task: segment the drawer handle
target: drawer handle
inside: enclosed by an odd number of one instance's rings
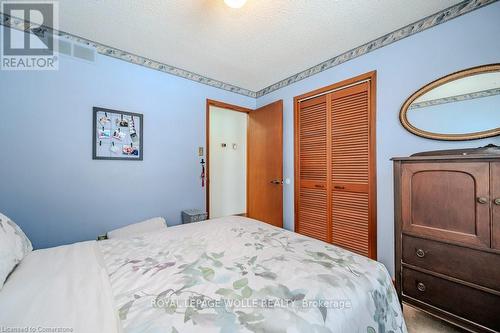
[[[426,288],[425,284],[421,282],[420,281],[417,285],[417,289],[421,292],[425,292]]]
[[[496,205],[500,205],[500,198],[496,198],[494,201],[495,206]]]
[[[488,203],[488,199],[484,197],[478,197],[477,200],[477,202],[481,204],[485,204]]]
[[[425,256],[425,251],[421,249],[417,249],[416,252],[416,256],[420,258],[424,258]]]
[[[339,185],[333,187],[336,189],[341,189],[341,190],[345,189],[345,186],[337,186]]]

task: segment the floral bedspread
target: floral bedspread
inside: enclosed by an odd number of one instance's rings
[[[125,332],[129,333],[148,332],[224,332],[407,332],[398,300],[389,275],[382,264],[334,246],[250,219],[239,217],[230,217],[168,228],[164,231],[124,240],[110,240],[99,243],[110,278],[116,306]]]

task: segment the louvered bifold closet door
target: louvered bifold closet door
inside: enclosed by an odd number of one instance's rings
[[[330,96],[331,128],[331,183],[332,243],[366,256],[374,257],[374,250],[370,248],[371,241],[369,235],[374,233],[370,229],[371,212],[370,201],[370,156],[373,156],[370,135],[371,124],[369,83],[367,82],[333,92]]]
[[[295,188],[298,193],[295,207],[296,221],[296,231],[301,234],[325,241],[329,241],[330,225],[328,191],[328,156],[329,148],[327,142],[329,131],[328,125],[327,100],[326,95],[300,102],[296,122],[298,130],[298,136],[296,142],[296,151],[298,155],[298,162],[296,166],[298,170],[298,183]]]

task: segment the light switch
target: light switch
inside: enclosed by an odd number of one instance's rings
[[[198,150],[198,154],[200,157],[204,156],[204,149],[203,147],[199,147]]]

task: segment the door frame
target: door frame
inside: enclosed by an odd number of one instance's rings
[[[377,258],[377,175],[376,164],[377,160],[376,145],[376,87],[377,71],[375,70],[314,90],[294,97],[294,231],[296,232],[297,221],[298,217],[298,202],[300,190],[299,185],[299,158],[298,154],[299,150],[297,137],[298,133],[298,113],[300,101],[306,99],[315,97],[333,92],[335,90],[339,90],[367,81],[370,87],[370,118],[369,137],[370,141],[369,152],[369,191],[370,199],[369,204],[370,206],[368,222],[369,244],[369,257],[376,260]],[[331,230],[328,236],[331,239]]]
[[[210,171],[210,109],[212,107],[217,107],[233,111],[238,112],[246,113],[247,115],[253,110],[251,109],[235,105],[219,101],[210,99],[206,99],[206,152],[205,156],[206,160],[206,174],[205,178],[206,182],[206,208],[209,219],[210,217],[210,177],[209,179]],[[246,198],[246,210],[248,210],[248,167],[247,167],[246,174],[246,189],[247,193]],[[248,143],[246,148],[247,152],[247,166],[248,166],[248,158],[249,154]],[[248,142],[248,122],[247,124],[247,144]],[[247,213],[245,211],[245,216]]]

